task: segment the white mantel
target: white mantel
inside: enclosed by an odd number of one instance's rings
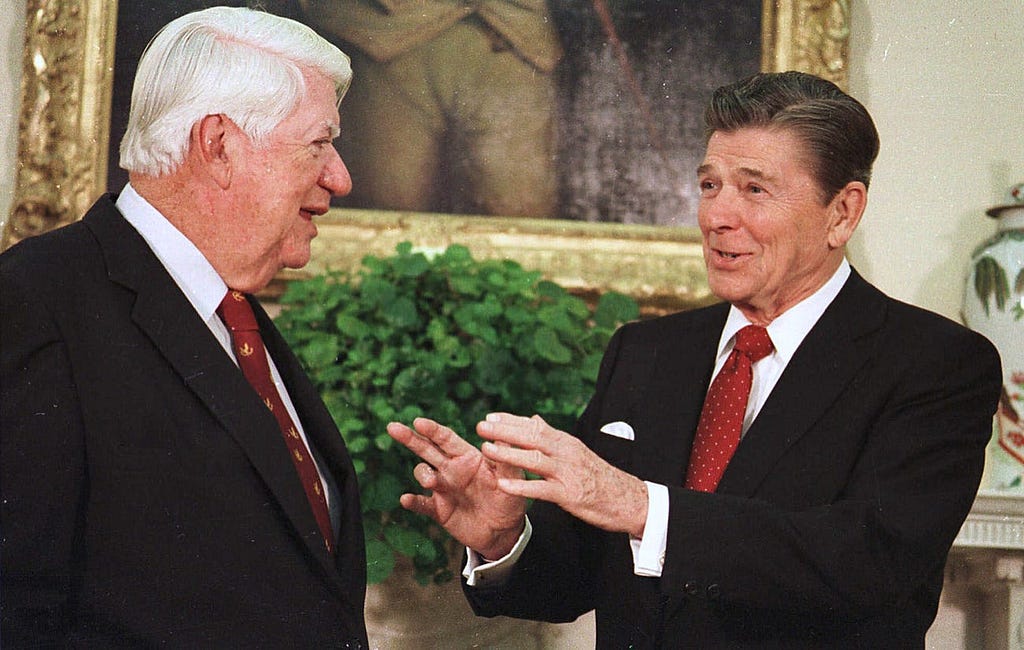
[[[929,635],[928,649],[951,648],[977,648],[987,650],[1007,650],[1024,648],[1024,495],[1013,495],[999,492],[983,491],[978,495],[970,513],[954,543],[946,568],[945,585],[939,617]]]
[[[981,490],[978,495],[970,513],[954,543],[954,551],[962,551],[980,549],[988,549],[1024,551],[1024,494],[1013,495],[1000,492]]]

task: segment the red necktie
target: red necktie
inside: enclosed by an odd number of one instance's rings
[[[694,442],[685,484],[686,488],[707,492],[714,491],[739,442],[752,381],[752,364],[772,352],[773,345],[764,327],[749,325],[737,332],[734,347],[722,368],[711,384],[701,414]]]
[[[221,303],[217,311],[231,333],[236,358],[244,375],[277,420],[317,522],[325,541],[328,552],[333,552],[334,539],[326,500],[321,482],[312,458],[298,431],[290,417],[274,384],[265,349],[252,308],[244,295],[237,291],[229,291]]]

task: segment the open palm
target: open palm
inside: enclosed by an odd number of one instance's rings
[[[399,423],[390,423],[386,431],[396,440],[408,448],[425,462],[414,468],[414,476],[422,487],[431,493],[424,495],[406,494],[401,497],[403,507],[432,518],[460,542],[487,558],[494,559],[504,556],[512,548],[523,529],[526,499],[503,492],[498,486],[498,478],[522,478],[522,470],[489,460],[476,448],[448,428],[426,418],[419,418],[413,422],[414,429]]]

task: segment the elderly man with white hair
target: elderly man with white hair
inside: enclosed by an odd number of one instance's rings
[[[140,61],[120,160],[131,181],[118,196],[102,196],[79,223],[22,242],[0,256],[0,478],[3,530],[2,642],[4,646],[367,647],[364,620],[365,554],[356,480],[349,456],[329,413],[275,327],[250,294],[264,288],[280,269],[308,263],[315,217],[327,211],[332,196],[348,194],[352,181],[332,142],[340,132],[338,105],[352,78],[347,56],[301,23],[247,9],[217,7],[176,18],[155,37]]]

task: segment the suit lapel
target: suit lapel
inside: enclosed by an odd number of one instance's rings
[[[184,385],[196,395],[241,447],[308,548],[324,566],[333,568],[333,562],[320,539],[316,522],[276,422],[205,324],[143,239],[124,219],[110,202],[101,200],[85,218],[104,252],[109,278],[136,294],[130,316],[182,379]]]
[[[751,496],[778,460],[794,442],[807,433],[841,395],[868,357],[866,350],[873,340],[869,335],[879,328],[884,318],[885,305],[883,297],[854,272],[840,293],[808,334],[789,363],[762,409],[739,445],[721,480],[717,492]]]
[[[362,559],[364,555],[364,541],[361,523],[358,484],[352,462],[339,431],[318,392],[301,367],[299,361],[260,305],[254,303],[253,308],[267,347],[289,392],[290,397],[303,425],[307,438],[316,450],[319,458],[327,465],[323,469],[330,473],[335,482],[338,493],[341,525],[337,533],[336,545],[338,553],[335,559],[340,559],[343,553],[351,553]],[[357,581],[349,590],[365,583],[365,574],[361,576],[347,576]],[[365,560],[358,563],[360,569],[365,569]],[[331,562],[325,552],[321,559]],[[351,572],[354,567],[346,565],[345,570]]]
[[[677,323],[667,322],[664,332],[658,339],[653,373],[644,390],[637,395],[637,412],[648,413],[649,422],[640,422],[644,429],[656,432],[655,436],[643,437],[638,433],[635,467],[643,468],[646,479],[670,485],[683,485],[694,436],[705,395],[714,368],[715,352],[728,311],[728,305],[723,303],[700,311],[680,314]]]

